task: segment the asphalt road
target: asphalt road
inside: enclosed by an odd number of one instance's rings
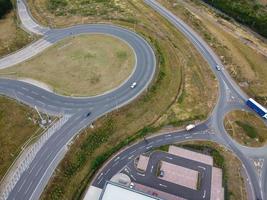
[[[63,39],[74,35],[95,33],[106,34],[116,37],[122,40],[132,47],[135,53],[136,63],[134,72],[122,85],[117,88],[102,95],[85,98],[74,98],[58,95],[27,83],[15,80],[0,78],[0,94],[14,98],[32,107],[37,106],[41,111],[53,114],[68,115],[72,116],[62,128],[50,137],[38,153],[31,164],[21,176],[7,199],[38,199],[52,173],[67,149],[67,145],[74,136],[78,134],[80,130],[86,127],[101,116],[130,102],[146,89],[152,80],[156,69],[156,61],[154,53],[149,44],[141,37],[132,31],[116,26],[104,24],[95,24],[74,26],[69,28],[51,30],[47,28],[39,26],[31,17],[24,1],[19,1],[18,6],[18,13],[25,28],[29,31],[43,35],[43,38],[33,43],[21,50],[0,60],[0,68],[5,68],[26,60],[34,56],[55,43]],[[133,89],[129,88],[133,82],[137,82],[137,86]],[[89,117],[86,116],[89,111],[92,113]]]
[[[150,145],[142,142],[131,147],[122,152],[107,163],[103,169],[102,168],[93,181],[92,185],[101,188],[103,188],[102,184],[107,180],[108,180],[121,169],[126,166],[129,159],[133,159],[137,156],[153,148],[163,145],[182,142],[188,140],[194,140],[198,139],[209,140],[213,140],[223,145],[237,155],[237,156],[242,162],[243,169],[245,173],[244,179],[246,184],[250,191],[248,191],[249,199],[266,199],[266,191],[263,189],[267,187],[266,166],[266,162],[265,160],[261,175],[259,176],[252,162],[253,158],[260,158],[264,160],[266,159],[266,147],[260,148],[249,148],[242,146],[231,139],[224,129],[223,122],[224,117],[229,111],[239,109],[251,111],[246,107],[245,102],[248,98],[247,96],[232,79],[223,66],[219,59],[210,47],[202,40],[200,36],[189,27],[184,22],[154,0],[145,0],[145,3],[151,7],[157,12],[158,12],[187,37],[206,60],[215,74],[219,84],[219,99],[213,111],[208,120],[201,125],[200,128],[204,126],[207,133],[202,135],[203,131],[198,131],[199,127],[192,132],[188,133],[182,131],[170,134],[166,133],[169,138],[164,138],[164,135],[160,140],[157,136],[150,139]],[[216,70],[216,65],[220,65],[222,67],[222,71]],[[129,153],[129,149],[134,152],[133,156]],[[127,155],[130,155],[127,160],[123,160]],[[187,134],[187,139],[185,136]]]
[[[133,48],[136,55],[136,69],[130,78],[122,85],[114,90],[99,96],[84,98],[74,98],[62,96],[46,91],[30,84],[19,81],[0,78],[0,94],[8,96],[24,103],[32,107],[36,106],[41,110],[45,112],[54,114],[71,115],[71,117],[64,126],[51,137],[41,149],[29,167],[19,179],[15,187],[10,194],[8,199],[38,199],[57,165],[63,157],[67,150],[67,145],[78,132],[104,114],[124,105],[131,101],[147,88],[153,77],[155,72],[156,64],[155,56],[152,49],[148,43],[134,32],[128,30],[117,26],[102,24],[81,25],[62,29],[52,29],[41,26],[34,20],[29,12],[25,1],[18,0],[18,12],[23,26],[25,30],[44,36],[40,39],[21,50],[4,58],[0,59],[0,69],[8,67],[26,60],[34,56],[55,43],[69,36],[87,33],[99,33],[112,35],[125,41]],[[266,162],[265,163],[267,147],[257,149],[247,148],[238,144],[231,139],[226,132],[223,126],[223,119],[225,114],[230,111],[236,109],[249,109],[245,106],[244,102],[248,97],[231,78],[224,68],[219,59],[207,44],[189,27],[182,21],[154,0],[145,0],[145,2],[164,17],[188,38],[210,65],[218,80],[220,93],[218,102],[211,115],[207,121],[200,125],[193,132],[176,132],[158,136],[149,139],[149,143],[142,141],[124,150],[117,156],[112,159],[103,167],[95,178],[92,184],[103,189],[106,180],[108,180],[115,174],[126,166],[134,157],[155,147],[172,143],[195,140],[211,140],[223,145],[234,152],[243,163],[247,183],[250,189],[251,199],[266,199],[266,191],[263,189],[267,187]],[[251,158],[259,158],[264,159],[263,169],[260,177],[251,162]],[[131,82],[137,82],[136,89],[130,89]],[[215,68],[217,64],[222,65],[222,71],[217,71]],[[90,110],[93,113],[88,117],[85,116]]]

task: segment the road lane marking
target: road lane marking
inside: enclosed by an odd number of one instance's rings
[[[204,170],[206,170],[206,168],[202,166],[198,166],[198,168],[200,168]]]
[[[129,153],[132,154],[136,152],[136,150],[133,150],[133,151]]]
[[[24,193],[26,195],[28,191],[29,190],[32,183],[32,181],[28,186],[28,187]]]
[[[103,174],[103,172],[98,176],[97,180],[99,180]]]
[[[206,197],[206,190],[204,190],[203,199]]]
[[[160,183],[159,186],[167,188],[167,186],[163,184]]]
[[[142,176],[143,176],[144,178],[145,174],[137,173],[137,175]]]
[[[130,176],[136,181],[136,178],[131,174]]]

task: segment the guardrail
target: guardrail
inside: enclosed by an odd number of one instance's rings
[[[65,115],[67,116],[64,116],[57,122],[47,130],[46,131],[40,138],[40,139],[29,148],[25,156],[24,155],[24,160],[20,163],[19,164],[13,172],[10,171],[9,173],[12,173],[8,179],[2,189],[1,192],[0,200],[6,200],[20,178],[21,176],[30,165],[38,152],[43,146],[48,139],[66,123],[71,116],[69,115]],[[5,181],[4,179],[3,184]]]

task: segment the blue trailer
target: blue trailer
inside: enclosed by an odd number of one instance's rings
[[[246,103],[247,105],[247,106],[254,110],[256,113],[265,119],[267,119],[267,109],[265,108],[257,102],[251,98],[249,100],[248,99]]]

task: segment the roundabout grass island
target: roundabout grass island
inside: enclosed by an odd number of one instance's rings
[[[50,47],[40,54],[29,60],[22,63],[0,71],[0,75],[6,77],[22,79],[32,79],[46,84],[57,93],[69,96],[91,96],[98,95],[113,89],[119,86],[130,76],[134,69],[135,61],[135,56],[131,47],[125,42],[112,36],[101,34],[84,34],[67,38]]]

